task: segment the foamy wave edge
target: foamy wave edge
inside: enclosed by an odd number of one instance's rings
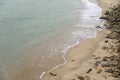
[[[61,57],[63,57],[64,63],[60,64],[56,66],[52,69],[50,71],[44,72],[40,75],[40,80],[42,80],[44,75],[47,73],[48,73],[66,64],[67,62],[65,57],[68,52],[70,49],[75,47],[79,45],[81,42],[90,38],[96,38],[97,34],[97,30],[95,34],[95,35],[87,37],[87,38],[82,40],[82,41],[77,40],[75,44],[71,46],[69,46],[66,48],[65,49],[63,52],[65,54]],[[103,23],[99,26],[102,26],[103,29],[99,29],[98,31],[100,31],[104,29],[104,21],[101,22]],[[88,0],[87,1],[88,3]]]
[[[64,60],[64,63],[58,65],[49,71],[45,72],[44,72],[40,75],[40,79],[42,80],[42,79],[45,74],[50,72],[66,64],[67,62],[65,56],[70,49],[75,47],[79,45],[81,42],[90,38],[95,38],[97,34],[97,31],[96,34],[93,36],[91,36],[81,41],[77,41],[75,45],[69,46],[67,46],[69,47],[64,50],[65,55],[63,56],[62,56]]]

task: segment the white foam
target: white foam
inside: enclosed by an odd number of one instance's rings
[[[65,54],[66,52],[67,54],[67,52],[70,48],[74,47],[79,44],[79,40],[78,39],[75,43],[70,46],[68,46],[61,52]]]
[[[46,72],[44,72],[40,75],[40,79],[42,79],[42,78]]]
[[[85,27],[89,27],[87,25],[90,25],[85,23],[89,23],[89,20],[90,20],[91,23],[95,23],[95,21],[97,22],[96,25],[97,25],[98,22],[100,22],[100,19],[99,18],[101,14],[100,13],[101,13],[101,8],[96,4],[89,1],[88,0],[82,0],[82,1],[86,5],[85,7],[87,8],[82,13],[81,23],[82,23],[82,25],[85,25]],[[88,19],[90,19],[88,20]],[[93,27],[94,27],[94,26]]]
[[[91,9],[95,11],[100,11],[102,10],[97,4],[93,3],[88,0],[82,0],[82,1],[86,6],[88,9]],[[98,13],[99,12],[97,12],[97,13]]]

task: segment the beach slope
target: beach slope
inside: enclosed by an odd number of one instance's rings
[[[105,30],[101,30],[103,31],[98,32],[97,36],[95,38],[91,38],[81,42],[79,45],[71,49],[66,56],[66,64],[61,66],[58,68],[52,71],[48,72],[43,76],[43,80],[113,80],[117,78],[115,77],[113,77],[112,74],[108,73],[105,71],[106,67],[103,68],[103,65],[105,65],[103,59],[107,60],[108,57],[114,55],[111,50],[112,48],[113,51],[113,48],[112,47],[116,45],[112,43],[117,40],[110,39],[107,37],[105,36],[108,36],[110,34],[111,30],[107,29]],[[104,13],[106,10],[110,10],[110,7],[112,7],[116,6],[119,2],[119,0],[98,0],[99,4],[103,10],[103,12],[101,13],[106,14]],[[108,21],[105,20],[107,24],[109,24]],[[99,65],[100,63],[104,63],[100,65]],[[103,15],[100,17],[103,18]],[[112,63],[109,65],[110,67]],[[113,16],[112,16],[113,18],[115,17]],[[114,59],[113,56],[112,59]],[[115,62],[115,61],[113,62],[114,64]],[[111,49],[109,49],[110,47]]]

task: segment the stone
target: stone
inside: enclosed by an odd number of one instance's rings
[[[102,69],[98,69],[97,73],[100,74],[102,71]]]
[[[100,19],[103,19],[108,20],[109,18],[105,16],[101,16]]]
[[[107,50],[107,47],[105,46],[102,47],[103,50]]]
[[[110,39],[114,39],[116,36],[112,34],[108,34],[107,36],[106,34],[106,38]]]
[[[94,64],[96,68],[100,63],[101,65],[101,61],[96,61]]]
[[[111,69],[106,69],[105,72],[112,73],[113,73],[113,70]]]
[[[100,64],[105,70],[105,72],[107,72],[111,74],[111,76],[115,78],[114,80],[120,80],[120,4],[119,2],[118,6],[113,6],[111,9],[104,12],[104,16],[100,17],[100,19],[104,19],[106,22],[105,27],[106,25],[106,28],[110,33],[107,34],[106,37],[107,38],[111,40],[112,40],[113,45],[106,46],[106,45],[102,47],[103,50],[107,50],[108,53],[110,53],[110,52],[108,52],[110,48],[110,51],[112,51],[111,53],[112,53],[114,54],[109,54],[111,56],[102,58],[102,60]],[[97,72],[97,73],[101,73],[102,70],[100,68]],[[99,64],[99,62],[97,62],[93,65],[98,66]],[[106,40],[103,42],[108,43],[108,41]]]
[[[104,61],[108,61],[107,57],[105,57],[101,60]]]
[[[109,15],[109,11],[105,11],[104,15],[105,13],[105,15]]]
[[[120,69],[120,62],[119,60],[117,67]]]
[[[96,26],[97,29],[100,29],[102,27],[100,26]]]
[[[104,67],[108,67],[115,66],[119,63],[115,60],[111,61],[107,61],[106,63],[102,63],[101,66]]]
[[[118,45],[117,48],[117,53],[120,52],[120,45]]]
[[[108,43],[108,40],[105,40],[105,43]]]
[[[78,76],[76,77],[80,80],[84,80],[86,79],[82,76]]]
[[[76,60],[71,60],[73,62]]]
[[[57,76],[57,74],[55,74],[51,72],[50,71],[50,75],[55,76]]]
[[[85,73],[90,73],[92,70],[92,68],[91,68]]]

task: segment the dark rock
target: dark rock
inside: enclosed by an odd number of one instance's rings
[[[101,60],[104,61],[108,61],[107,57],[105,57]]]
[[[108,40],[105,40],[105,43],[108,43]]]
[[[101,61],[96,61],[94,65],[95,65],[96,68],[100,63],[101,65]]]
[[[58,75],[50,72],[50,75],[55,76],[56,76]]]
[[[113,34],[109,34],[105,37],[109,39],[113,39],[117,36]]]
[[[120,52],[120,45],[117,46],[117,52],[116,50],[117,53]]]
[[[102,69],[99,69],[97,72],[99,75],[102,71]]]
[[[96,26],[97,29],[100,29],[102,27],[100,26]]]
[[[99,18],[102,19],[109,20],[109,18],[105,16],[103,16]]]
[[[117,6],[113,6],[112,9],[113,10],[117,10],[119,8]]]
[[[73,63],[75,60],[72,60]]]
[[[85,73],[90,73],[92,70],[92,68],[91,68]]]
[[[118,64],[116,60],[112,60],[114,61],[107,61],[106,63],[102,63],[101,66],[103,67],[107,67],[116,66]]]
[[[113,73],[113,70],[111,69],[106,69],[105,72],[112,73]]]
[[[105,50],[113,49],[111,50],[113,54],[110,54],[113,56],[105,57],[103,58],[100,64],[101,64],[101,65],[105,70],[105,72],[111,73],[114,78],[115,76],[115,80],[120,80],[120,3],[116,6],[114,6],[110,9],[112,10],[108,10],[103,14],[106,15],[99,18],[102,19],[106,20],[106,24],[105,24],[107,31],[108,29],[111,33],[106,36],[106,38],[110,39],[114,42],[112,43],[116,46],[110,45],[111,46],[106,46],[106,45],[101,48]],[[98,66],[99,63],[97,62],[93,65]],[[98,73],[102,71],[100,70],[98,70]],[[105,42],[106,43],[108,43],[107,39]],[[115,53],[115,54],[113,53],[114,51]]]
[[[109,11],[105,11],[104,15],[105,13],[105,15],[109,15]]]
[[[103,50],[107,50],[108,48],[105,46],[102,47]]]
[[[105,64],[112,66],[115,66],[119,63],[115,60],[111,61],[109,61]]]
[[[118,68],[119,70],[120,68],[120,61],[119,61],[117,66]]]
[[[82,76],[78,76],[76,77],[80,80],[84,80],[86,79]]]

